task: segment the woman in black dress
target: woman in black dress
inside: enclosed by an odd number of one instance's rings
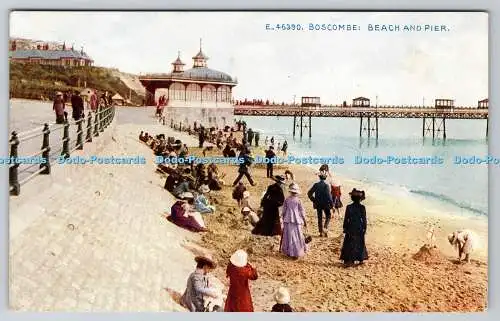
[[[276,182],[268,187],[266,192],[261,201],[261,207],[263,208],[263,212],[262,216],[252,231],[252,234],[256,235],[269,236],[282,235],[282,230],[280,220],[279,208],[283,205],[285,199],[282,187],[285,179],[280,175],[278,175],[273,178]]]
[[[354,189],[350,193],[353,203],[349,204],[346,208],[343,226],[343,231],[345,235],[340,257],[346,266],[350,266],[357,261],[362,264],[364,260],[368,259],[367,249],[365,243],[365,235],[367,227],[366,212],[365,206],[359,203],[365,199],[365,192]]]

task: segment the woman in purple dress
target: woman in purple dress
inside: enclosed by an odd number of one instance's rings
[[[299,198],[300,190],[299,186],[295,183],[291,183],[289,187],[290,196],[284,201],[282,212],[283,226],[283,230],[280,248],[281,252],[286,255],[295,259],[304,256],[307,250],[304,235],[302,230],[302,226],[306,227],[305,211]]]

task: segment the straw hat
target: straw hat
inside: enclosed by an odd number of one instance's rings
[[[243,198],[248,198],[250,196],[250,192],[248,191],[244,191],[243,194]]]
[[[245,212],[251,212],[251,209],[249,207],[245,207],[240,211]]]
[[[202,185],[201,185],[199,189],[199,192],[202,193],[206,193],[210,192],[210,187],[209,189],[208,185],[204,185],[206,184]]]
[[[247,265],[248,256],[246,252],[244,250],[240,249],[239,249],[230,257],[230,261],[234,266],[239,267],[243,267]]]
[[[216,263],[210,258],[206,256],[197,256],[196,255],[195,260],[197,263],[201,263],[205,265],[207,265],[212,269],[214,269],[216,267]]]
[[[297,183],[291,183],[289,187],[289,191],[290,193],[299,194],[301,193],[300,188]]]
[[[59,91],[54,94],[57,96],[62,96],[63,94],[63,93]]]
[[[288,289],[283,287],[280,287],[274,297],[277,303],[280,304],[288,304],[290,301],[290,295]]]
[[[189,199],[193,199],[194,197],[194,195],[190,192],[186,192],[182,193],[178,196],[182,199],[185,200]]]

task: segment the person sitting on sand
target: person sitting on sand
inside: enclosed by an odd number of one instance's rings
[[[276,304],[272,307],[271,312],[293,312],[293,308],[289,305],[290,301],[290,295],[288,289],[284,287],[280,287],[274,297]]]
[[[184,179],[176,186],[175,186],[172,192],[172,193],[175,197],[180,198],[183,193],[188,192],[191,190],[192,185],[190,181],[185,179]]]
[[[188,148],[186,144],[182,144],[182,145],[179,150],[178,152],[179,158],[184,158],[188,156],[188,152],[189,152]]]
[[[206,310],[205,302],[207,298],[216,299],[220,298],[223,295],[214,287],[208,287],[208,274],[215,269],[216,265],[212,259],[205,256],[195,256],[196,266],[196,270],[192,273],[190,275],[187,281],[186,289],[181,298],[181,304],[191,312],[205,312]],[[223,308],[219,305],[215,305],[210,312],[220,312]]]
[[[232,194],[232,198],[237,201],[239,207],[241,204],[243,198],[243,194],[246,190],[246,188],[244,184],[240,181],[236,187],[234,187]]]
[[[243,207],[241,211],[243,218],[244,221],[248,221],[249,222],[251,226],[255,227],[257,224],[259,220],[259,218],[256,212],[252,211],[249,207]]]
[[[362,264],[364,260],[368,259],[368,255],[365,243],[365,235],[367,227],[366,211],[365,206],[360,203],[361,201],[365,199],[365,192],[354,189],[349,193],[353,202],[346,207],[346,208],[343,226],[344,238],[340,258],[346,266],[350,266],[357,261]]]
[[[234,153],[234,150],[233,152],[229,143],[227,143],[224,148],[222,152],[223,157],[234,157],[229,155],[232,155],[231,151],[232,152]]]
[[[217,190],[215,191],[221,190],[223,185],[224,185],[223,176],[224,178],[224,173],[220,174],[217,165],[214,163],[210,163],[207,168],[208,176],[208,187],[212,190]]]
[[[462,262],[462,256],[465,255],[464,260],[468,263],[470,263],[470,255],[474,250],[477,246],[478,240],[476,234],[469,230],[458,230],[448,235],[448,240],[451,245],[455,247],[458,251],[458,262]]]
[[[251,205],[249,201],[250,193],[249,191],[245,190],[243,193],[241,202],[240,203],[240,208],[247,207],[251,210],[255,212],[255,210]]]
[[[191,192],[186,192],[179,196],[180,200],[174,203],[171,209],[171,214],[169,218],[173,223],[181,227],[185,228],[194,232],[202,232],[207,231],[202,217],[200,213],[193,210],[194,196]]]
[[[196,210],[203,214],[208,213],[214,213],[215,211],[215,207],[209,204],[209,202],[206,197],[205,194],[209,193],[210,191],[209,187],[206,185],[201,185],[199,189],[199,193],[195,199],[195,202],[194,202]]]
[[[258,278],[257,270],[248,263],[248,256],[246,252],[240,249],[235,252],[231,257],[226,270],[226,275],[229,280],[229,288],[225,305],[224,312],[253,312],[254,310],[249,284],[249,280],[257,280]]]
[[[274,177],[275,183],[269,186],[268,187],[261,201],[261,205],[263,209],[262,217],[252,231],[252,234],[266,236],[270,236],[281,235],[282,230],[281,228],[279,208],[283,205],[285,199],[282,186],[284,182],[284,177],[278,175]]]
[[[176,171],[174,170],[173,169],[166,179],[164,186],[164,190],[165,189],[173,194],[174,188],[180,184],[182,179],[181,175]]]
[[[298,196],[300,193],[300,188],[296,183],[292,183],[289,187],[290,196],[284,201],[282,211],[283,230],[280,247],[280,251],[284,254],[292,258],[297,259],[304,256],[307,250],[305,239],[302,229],[302,227],[307,227],[304,208],[303,208],[302,203]]]

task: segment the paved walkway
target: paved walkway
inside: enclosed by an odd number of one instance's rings
[[[193,268],[193,254],[181,246],[188,236],[192,238],[192,234],[176,227],[161,217],[162,213],[171,207],[173,198],[163,190],[163,180],[156,174],[151,151],[137,139],[141,127],[136,125],[119,125],[105,150],[99,151],[99,155],[147,156],[147,165],[75,165],[54,167],[51,177],[36,178],[31,184],[40,186],[50,180],[50,188],[24,192],[17,198],[10,198],[10,307],[15,310],[34,311],[174,311],[183,309],[171,299],[164,289],[168,287],[180,293],[184,288],[187,277]],[[158,126],[147,126],[154,133],[153,127],[163,128]]]

